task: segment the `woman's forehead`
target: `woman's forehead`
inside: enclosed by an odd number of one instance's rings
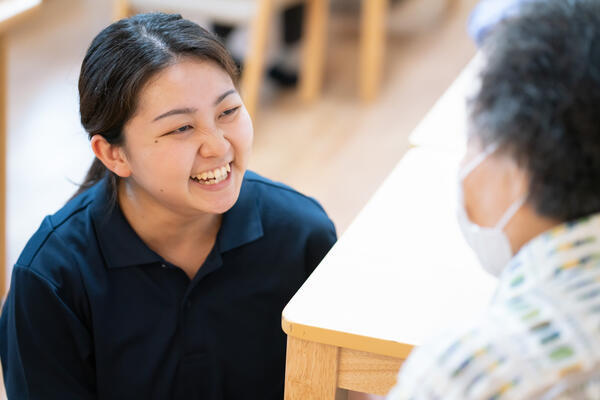
[[[138,100],[139,111],[150,108],[163,107],[165,103],[193,101],[195,103],[213,103],[223,92],[234,88],[231,78],[225,70],[213,61],[203,60],[186,57],[156,73],[144,86],[140,92]]]

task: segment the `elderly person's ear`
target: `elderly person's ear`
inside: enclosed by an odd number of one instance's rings
[[[506,195],[511,198],[517,198],[523,196],[527,196],[529,180],[528,179],[528,174],[525,168],[521,167],[517,162],[508,156],[499,155],[502,159],[502,163],[504,167],[505,181],[504,191],[506,191]]]

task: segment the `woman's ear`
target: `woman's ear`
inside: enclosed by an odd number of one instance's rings
[[[131,175],[131,172],[128,161],[121,145],[119,146],[111,144],[101,135],[97,134],[91,138],[91,146],[92,150],[96,156],[105,166],[108,169],[121,178],[125,178]]]
[[[518,198],[522,196],[527,196],[529,189],[529,176],[525,169],[519,166],[516,162],[511,160],[508,164],[507,179],[509,182],[507,189],[509,192],[511,198]]]

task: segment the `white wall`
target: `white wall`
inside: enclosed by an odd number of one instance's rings
[[[84,131],[79,123],[77,85],[78,74],[82,58],[93,36],[110,22],[111,10],[110,0],[45,0],[40,10],[10,32],[8,39],[9,70],[7,172],[7,273],[10,277],[11,268],[30,236],[34,233],[44,216],[53,213],[60,208],[77,188],[72,182],[81,182],[93,157]]]

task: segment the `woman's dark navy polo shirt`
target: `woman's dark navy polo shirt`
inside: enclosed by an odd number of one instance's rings
[[[283,397],[286,338],[280,327],[282,309],[336,241],[335,227],[317,202],[287,187],[247,172],[238,201],[224,216],[215,246],[193,280],[180,269],[166,262],[144,244],[126,221],[118,206],[108,209],[109,197],[106,180],[101,182],[68,203],[54,215],[47,217],[26,246],[13,270],[11,287],[0,321],[0,353],[9,399],[279,399]]]

